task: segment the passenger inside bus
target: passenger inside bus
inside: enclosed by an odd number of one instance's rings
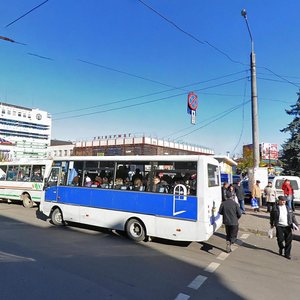
[[[31,179],[31,181],[36,182],[42,182],[43,180],[43,178],[41,174],[41,170],[39,169],[35,169],[33,173],[33,175]]]

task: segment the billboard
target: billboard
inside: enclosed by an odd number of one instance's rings
[[[262,143],[261,146],[261,159],[264,160],[274,161],[278,160],[278,144],[264,143]]]

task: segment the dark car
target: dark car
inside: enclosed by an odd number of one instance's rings
[[[249,182],[248,180],[244,180],[240,183],[242,183],[244,189],[245,199],[245,203],[248,203],[246,202],[250,203],[251,197],[251,190],[249,188]]]

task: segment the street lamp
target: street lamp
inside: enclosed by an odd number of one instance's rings
[[[249,26],[247,17],[247,13],[245,9],[241,10],[241,14],[244,18],[247,26],[251,41],[251,52],[250,56],[251,76],[251,92],[252,114],[252,132],[253,154],[253,167],[255,168],[259,167],[260,158],[259,151],[259,141],[258,118],[258,113],[257,96],[256,73],[256,62],[254,48],[254,43],[251,31]]]

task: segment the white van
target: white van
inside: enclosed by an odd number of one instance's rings
[[[290,182],[292,189],[293,187],[294,193],[294,203],[296,204],[300,204],[300,177],[296,176],[275,176],[272,182],[272,185],[276,190],[277,197],[281,195],[283,195],[283,191],[281,188],[283,183],[285,179],[288,179]]]

